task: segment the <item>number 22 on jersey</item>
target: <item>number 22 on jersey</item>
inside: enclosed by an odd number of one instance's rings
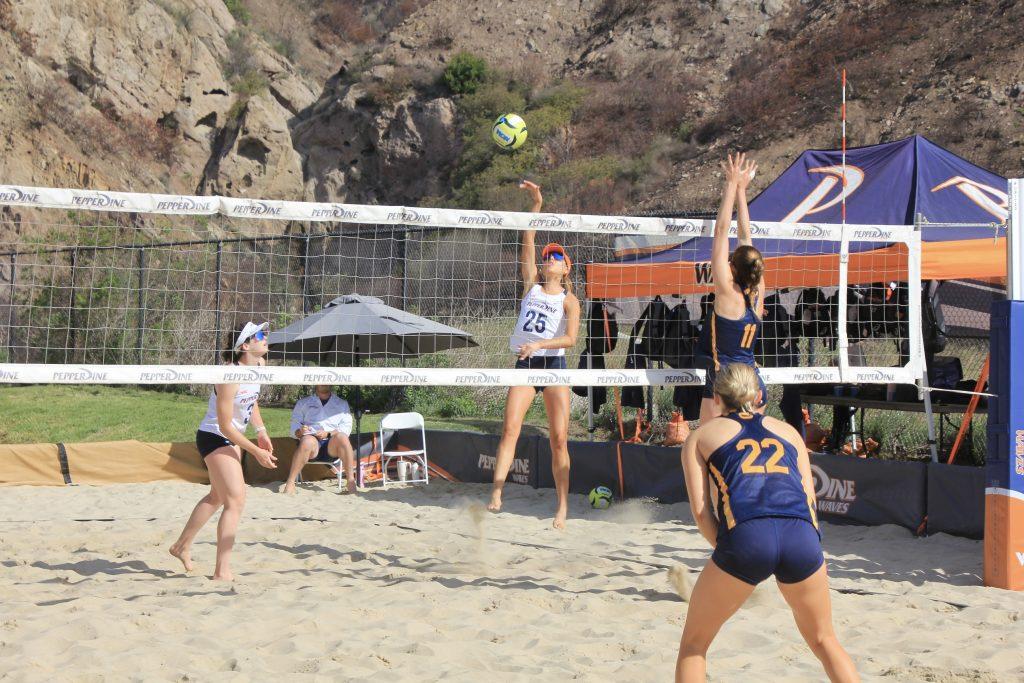
[[[765,438],[759,443],[753,439],[742,439],[735,445],[738,451],[750,449],[741,466],[742,474],[789,474],[788,467],[778,464],[784,456],[784,448],[781,442],[773,438]],[[764,449],[772,449],[773,451],[764,464],[755,464]]]

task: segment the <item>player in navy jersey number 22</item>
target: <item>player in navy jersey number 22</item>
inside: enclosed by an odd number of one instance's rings
[[[692,590],[677,662],[676,681],[705,681],[707,650],[721,627],[742,605],[760,582],[773,575],[783,596],[792,609],[798,629],[833,681],[858,681],[853,661],[840,645],[833,628],[827,575],[816,518],[814,489],[807,449],[795,429],[782,421],[753,412],[760,389],[754,368],[741,362],[723,366],[716,375],[713,400],[723,416],[712,419],[690,435],[683,447],[682,461],[691,510],[699,530],[715,550]]]

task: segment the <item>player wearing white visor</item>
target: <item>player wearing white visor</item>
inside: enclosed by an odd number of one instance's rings
[[[272,444],[259,411],[258,402],[260,385],[253,383],[217,384],[211,393],[207,411],[196,434],[197,447],[209,472],[211,489],[197,504],[177,541],[171,547],[169,552],[181,561],[186,571],[192,571],[190,551],[195,536],[216,511],[223,507],[217,529],[217,554],[213,579],[231,581],[233,577],[229,564],[230,554],[246,499],[246,490],[241,461],[242,448],[252,454],[263,467],[272,468],[276,465]],[[268,349],[267,336],[268,323],[257,324],[249,322],[231,334],[224,356],[226,361],[241,367],[264,365]],[[257,444],[250,441],[245,434],[250,421],[257,431]]]

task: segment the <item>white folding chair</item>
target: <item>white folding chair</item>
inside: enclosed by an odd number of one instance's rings
[[[426,448],[424,419],[421,414],[413,412],[389,414],[383,417],[380,424],[380,433],[382,477],[382,484],[385,489],[389,482],[388,474],[390,463],[395,460],[418,464],[421,471],[419,476],[415,477],[411,476],[404,480],[391,479],[391,483],[429,483],[428,462]],[[413,429],[418,427],[421,433],[421,448],[417,450],[401,450],[389,451],[383,450],[387,442],[383,439],[385,430]]]
[[[319,459],[318,457],[310,460],[303,466],[303,469],[308,466],[315,465],[321,465],[329,467],[335,471],[339,492],[344,491],[344,469],[340,459]],[[297,476],[297,482],[303,482],[301,468]]]

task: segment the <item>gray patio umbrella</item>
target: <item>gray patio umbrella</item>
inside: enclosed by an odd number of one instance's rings
[[[354,366],[365,358],[414,358],[420,355],[453,349],[478,346],[469,333],[387,305],[379,298],[351,294],[338,297],[318,311],[269,335],[269,357],[335,367]]]
[[[325,366],[342,367],[356,366],[365,358],[414,358],[424,354],[453,349],[479,346],[468,333],[423,317],[387,305],[379,298],[351,294],[338,297],[326,305],[323,309],[279,330],[272,331],[268,340],[270,358],[297,361]],[[362,454],[360,389],[357,384],[354,410],[355,414],[357,451],[357,472]]]

